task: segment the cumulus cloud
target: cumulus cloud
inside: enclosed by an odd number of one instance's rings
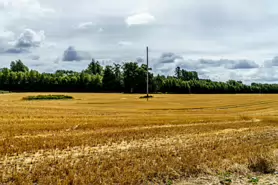
[[[5,53],[14,54],[16,54],[30,52],[31,49],[34,48],[40,47],[43,43],[45,39],[45,36],[44,31],[42,31],[36,32],[31,29],[25,29],[19,36],[17,39],[12,41],[8,42],[10,44],[5,44],[5,48],[9,48],[7,49],[5,49]],[[10,38],[12,34],[7,34],[7,36],[10,35]]]
[[[251,72],[253,73],[249,74],[244,74],[242,78],[242,79],[246,80],[246,79],[250,82],[254,82],[271,83],[275,82],[276,84],[278,81],[278,76],[277,69],[276,67],[270,68],[261,67],[257,69]]]
[[[18,48],[27,48],[40,47],[42,43],[43,43],[45,39],[45,35],[44,31],[35,32],[34,30],[30,29],[25,29],[23,33],[21,33],[17,40],[15,42],[15,47]]]
[[[231,63],[226,64],[226,68],[231,69],[250,69],[257,68],[260,66],[253,61],[247,60],[240,60],[238,61],[231,61]]]
[[[162,54],[158,60],[158,63],[172,63],[176,62],[177,59],[183,59],[182,57],[173,53],[169,52],[166,52]]]
[[[191,61],[196,64],[196,67],[198,64],[198,68],[202,68],[207,66],[208,67],[218,67],[225,64],[226,63],[232,62],[234,61],[222,59],[218,60],[204,59],[200,59],[196,61]]]
[[[278,65],[278,56],[276,56],[271,60],[266,60],[264,63],[264,67],[269,68],[273,67],[277,67]]]
[[[177,65],[180,65],[186,68],[193,70],[209,68],[214,68],[221,67],[221,68],[233,70],[238,69],[249,69],[258,68],[259,66],[258,64],[253,61],[249,60],[236,60],[222,59],[216,60],[208,59],[190,60],[183,60],[185,59],[178,61]]]
[[[91,58],[90,54],[86,52],[82,51],[77,51],[73,46],[69,46],[64,52],[62,61],[75,61],[90,60]]]
[[[249,73],[259,68],[258,64],[251,60],[246,60],[240,59],[236,60],[226,59],[185,59],[183,56],[170,52],[163,53],[159,58],[151,60],[151,64],[153,68],[153,72],[157,74],[157,73],[167,75],[174,75],[175,68],[179,66],[183,69],[190,71],[197,71],[201,78],[209,78],[213,80],[224,81],[231,79],[236,79],[244,81],[247,81],[252,78],[249,76],[253,73]],[[244,70],[238,70],[239,69],[246,69]],[[235,72],[236,68],[238,71]]]
[[[139,13],[141,14],[137,14],[127,17],[125,21],[128,26],[136,25],[149,24],[155,21],[155,17],[149,13]]]
[[[175,70],[177,64],[181,62],[182,64],[184,60],[183,57],[174,53],[170,52],[163,52],[160,57],[155,59],[151,60],[150,65],[155,73],[165,74],[170,75],[174,74],[174,70]]]
[[[277,56],[273,58],[271,62],[272,62],[272,66],[278,66],[278,56]]]

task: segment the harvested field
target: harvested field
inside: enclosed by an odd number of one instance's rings
[[[148,101],[138,98],[142,95],[110,94],[94,94],[68,93],[74,100],[36,101],[22,101],[23,97],[35,95],[39,93],[22,93],[18,94],[0,94],[0,162],[1,184],[165,184],[250,184],[252,177],[258,177],[258,184],[278,184],[278,95],[156,95]]]

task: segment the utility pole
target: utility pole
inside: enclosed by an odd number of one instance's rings
[[[146,49],[146,54],[147,68],[147,73],[146,86],[147,100],[148,102],[149,94],[149,72],[148,74],[149,70],[149,56],[148,51],[149,53],[148,47],[148,45]]]

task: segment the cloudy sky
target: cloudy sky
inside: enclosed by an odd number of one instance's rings
[[[44,72],[52,72],[58,69],[69,69],[79,71],[85,68],[93,57],[103,64],[110,64],[114,62],[135,61],[139,58],[145,58],[145,48],[148,44],[150,48],[151,65],[154,73],[173,74],[173,70],[177,65],[185,69],[198,71],[201,77],[216,80],[225,81],[229,79],[241,80],[248,84],[252,81],[274,83],[278,82],[278,36],[278,3],[274,0],[211,0],[207,1],[185,0],[82,0],[75,1],[69,0],[0,0],[0,67],[8,66],[12,60],[20,59],[31,68]]]

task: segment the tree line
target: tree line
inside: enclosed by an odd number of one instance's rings
[[[146,81],[147,73],[149,73],[149,89],[151,93],[177,93],[186,94],[190,93],[203,94],[214,94],[219,93],[223,94],[228,93],[278,93],[278,84],[265,84],[253,83],[249,85],[244,84],[240,81],[230,80],[226,82],[218,82],[207,79],[199,79],[197,71],[188,71],[179,67],[175,68],[175,75],[171,76],[159,75],[155,75],[149,71],[144,63],[140,65],[135,62],[127,62],[122,65],[118,64],[109,65],[105,66],[101,66],[99,62],[93,59],[86,69],[80,72],[78,72],[67,70],[58,70],[54,73],[40,73],[35,70],[31,70],[20,60],[11,62],[10,68],[0,68],[0,90],[19,92],[114,92],[137,93],[146,93]]]

